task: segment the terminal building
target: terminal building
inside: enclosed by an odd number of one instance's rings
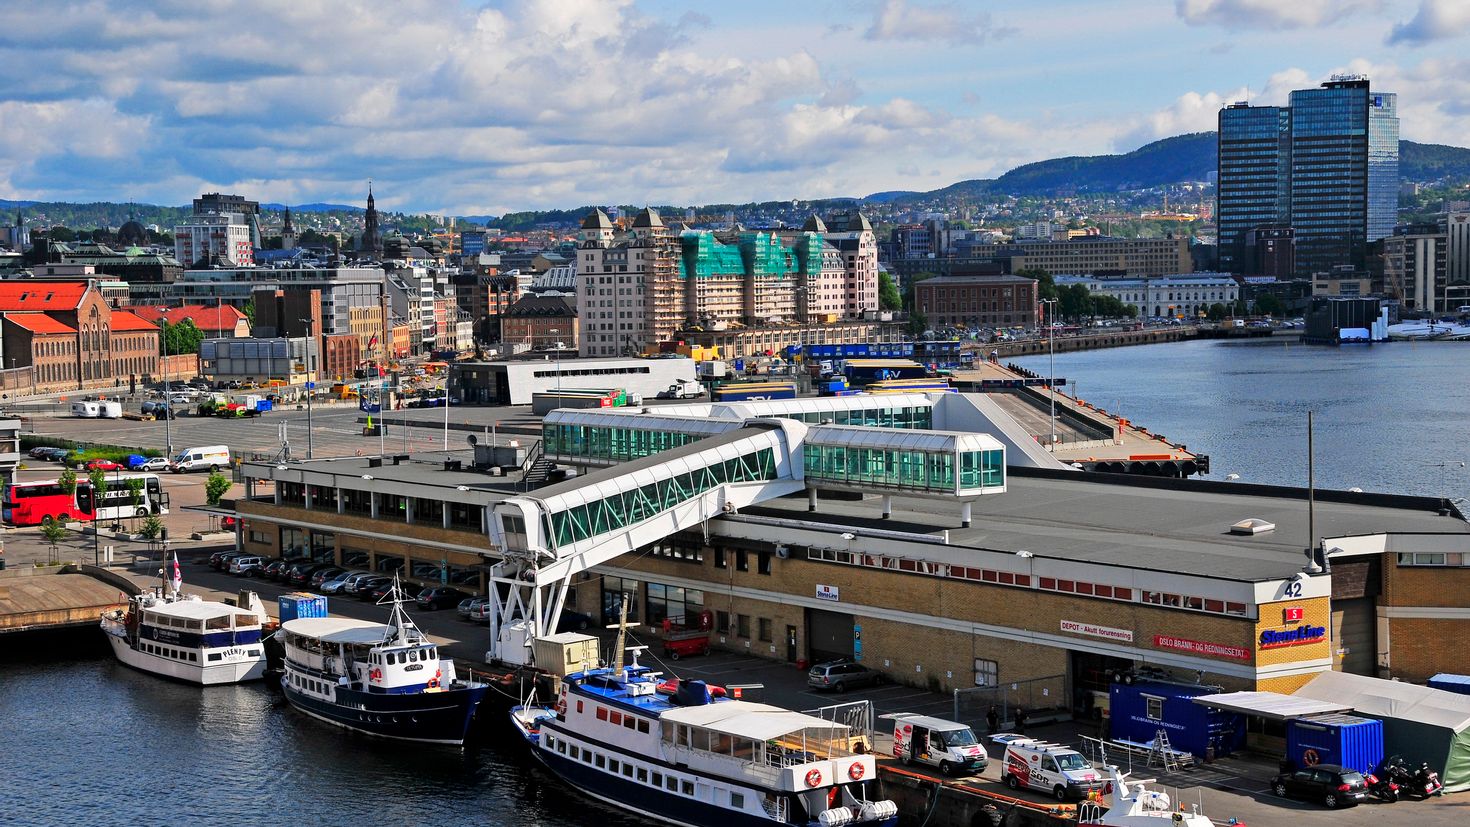
[[[372,457],[244,465],[245,496],[236,502],[243,549],[269,556],[295,554],[400,575],[417,584],[453,583],[492,596],[500,608],[486,642],[491,654],[510,663],[524,655],[525,616],[545,635],[565,607],[614,623],[626,597],[629,618],[647,627],[711,614],[716,646],[792,665],[853,657],[897,681],[937,691],[1024,684],[1055,708],[1086,712],[1118,672],[1137,670],[1239,690],[1292,691],[1325,669],[1422,680],[1446,667],[1452,646],[1470,630],[1470,528],[1449,503],[1437,499],[1319,491],[1312,510],[1302,489],[1088,473],[1057,462],[1024,434],[986,421],[989,409],[976,395],[948,393],[667,405],[645,408],[553,411],[544,418],[537,446],[505,468],[480,449],[478,458]],[[551,464],[575,472],[538,488],[521,469]]]

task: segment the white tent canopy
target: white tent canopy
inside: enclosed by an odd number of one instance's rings
[[[1323,672],[1298,690],[1295,697],[1350,704],[1352,709],[1371,716],[1408,719],[1458,732],[1470,729],[1470,697],[1418,685],[1339,672]]]
[[[1197,696],[1192,699],[1195,703],[1232,712],[1276,720],[1285,720],[1312,715],[1352,711],[1354,707],[1334,700],[1306,698],[1267,691],[1244,691],[1229,693],[1221,693]]]

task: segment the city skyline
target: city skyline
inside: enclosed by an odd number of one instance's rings
[[[371,177],[382,209],[471,215],[609,202],[689,204],[856,196],[889,189],[930,189],[1052,157],[1123,152],[1168,135],[1213,129],[1218,109],[1236,100],[1283,105],[1290,90],[1314,86],[1336,72],[1361,73],[1398,94],[1405,139],[1463,145],[1470,128],[1469,6],[1442,0],[1301,0],[1136,0],[1101,9],[1084,2],[1052,3],[1043,16],[1029,4],[897,0],[790,7],[760,0],[731,9],[671,0],[496,3],[486,7],[423,0],[401,4],[389,16],[350,2],[182,5],[99,0],[68,10],[23,1],[0,8],[0,45],[20,79],[0,95],[0,198],[183,203],[201,191],[228,191],[261,201],[361,203]]]

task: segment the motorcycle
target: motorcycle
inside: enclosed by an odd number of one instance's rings
[[[1399,785],[1391,780],[1386,773],[1382,775],[1368,774],[1365,778],[1368,793],[1372,796],[1385,802],[1392,803],[1399,801]]]
[[[1417,799],[1422,799],[1441,794],[1442,786],[1437,773],[1424,763],[1416,770],[1411,770],[1401,757],[1395,755],[1385,767],[1385,773],[1390,781],[1398,785],[1401,795],[1411,796]]]

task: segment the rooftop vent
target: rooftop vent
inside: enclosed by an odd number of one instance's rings
[[[1243,535],[1254,535],[1275,530],[1276,524],[1265,520],[1254,518],[1248,518],[1231,525],[1229,530],[1230,534]]]
[[[368,459],[368,467],[382,467],[382,457],[372,457]]]

